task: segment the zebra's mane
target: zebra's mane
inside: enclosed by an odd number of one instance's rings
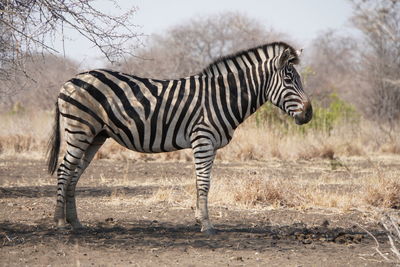
[[[226,63],[233,59],[239,58],[244,56],[247,54],[255,52],[260,49],[261,50],[265,52],[266,52],[269,47],[274,47],[279,46],[283,48],[282,50],[289,49],[292,56],[290,62],[294,64],[298,64],[300,60],[299,59],[298,55],[293,47],[284,42],[274,42],[272,43],[264,44],[256,47],[245,50],[240,51],[226,56],[221,57],[217,59],[202,70],[202,74],[206,73],[210,73],[215,66],[222,66]]]

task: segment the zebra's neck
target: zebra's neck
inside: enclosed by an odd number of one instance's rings
[[[267,62],[267,57],[264,49],[260,48],[252,51],[235,56],[236,57],[225,58],[212,64],[202,72],[209,79],[209,92],[214,95],[215,103],[229,116],[225,117],[233,129],[234,129],[248,117],[256,111],[266,100],[264,91],[268,77]]]

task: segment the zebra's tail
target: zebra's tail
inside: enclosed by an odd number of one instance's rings
[[[52,135],[49,140],[47,152],[47,156],[48,172],[52,175],[55,171],[57,167],[58,161],[58,157],[60,149],[60,114],[58,106],[58,103],[56,102],[55,120],[54,122]]]

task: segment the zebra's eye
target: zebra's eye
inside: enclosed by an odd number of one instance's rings
[[[284,80],[285,83],[291,83],[292,81],[292,79],[288,77],[285,77]]]

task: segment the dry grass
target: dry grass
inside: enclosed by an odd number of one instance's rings
[[[273,128],[266,127],[257,127],[252,117],[238,128],[231,143],[218,152],[217,159],[224,161],[239,161],[266,160],[270,158],[275,158],[287,160],[322,158],[332,159],[338,156],[359,156],[377,153],[390,154],[400,154],[400,141],[389,136],[383,131],[366,121],[361,124],[360,129],[354,130],[350,124],[339,127],[329,134],[324,132],[310,131],[305,134],[295,133],[283,133]],[[0,130],[0,157],[31,157],[35,155],[43,157],[47,144],[53,122],[53,115],[48,112],[34,112],[17,115],[7,114],[0,114],[0,119],[2,126]],[[96,155],[96,159],[116,159],[120,160],[131,159],[147,161],[155,160],[192,161],[192,156],[189,150],[158,154],[143,154],[129,151],[109,139]]]
[[[292,189],[289,185],[279,181],[270,181],[253,178],[245,181],[239,190],[237,186],[234,186],[235,189],[232,195],[232,200],[235,202],[240,203],[246,206],[255,206],[261,204],[269,204],[273,206],[286,206],[291,207],[296,205],[295,197],[288,198],[288,190]]]
[[[378,166],[370,166],[373,171],[366,172],[356,179],[352,177],[356,173],[362,173],[363,169],[356,169],[341,159],[348,157],[359,156],[367,158],[371,155],[387,155],[399,153],[400,142],[395,139],[386,137],[385,133],[367,122],[363,122],[357,131],[352,130],[350,126],[342,126],[329,135],[321,132],[309,132],[305,134],[284,134],[265,127],[257,127],[251,119],[238,128],[232,143],[220,150],[217,156],[217,162],[268,161],[275,159],[283,162],[304,161],[308,169],[314,166],[307,164],[314,159],[328,163],[329,168],[315,179],[310,179],[308,171],[293,172],[286,177],[275,177],[268,174],[248,174],[244,177],[219,177],[213,181],[210,202],[216,205],[229,205],[244,207],[301,208],[320,207],[337,208],[345,210],[365,206],[372,206],[382,208],[400,208],[400,203],[400,175],[399,170],[381,171]],[[21,157],[42,159],[52,124],[52,114],[46,112],[18,115],[4,114],[0,115],[2,126],[0,130],[0,158]],[[129,151],[110,140],[103,147],[95,158],[126,161],[125,175],[116,181],[101,176],[95,184],[131,186],[128,176],[131,161],[153,161],[191,161],[191,150],[150,155]],[[167,202],[185,206],[194,206],[195,189],[193,184],[177,178],[167,178],[155,194],[145,201],[155,202]],[[342,178],[331,177],[329,171],[339,170],[345,174]],[[117,198],[118,192],[112,197]]]
[[[319,158],[333,158],[336,156],[360,156],[365,154],[379,152],[371,141],[369,134],[363,135],[358,132],[356,133],[344,127],[337,132],[330,135],[323,132],[311,131],[305,134],[296,133],[284,134],[279,132],[274,129],[262,128],[257,128],[251,121],[240,127],[231,143],[220,152],[225,154],[219,158],[230,160],[265,160],[269,158],[275,158],[289,160]],[[368,132],[368,126],[364,124],[364,132]]]
[[[371,182],[366,186],[364,199],[366,203],[376,207],[386,208],[399,209],[400,207],[400,184],[399,177],[397,174],[396,177],[383,177],[381,176]]]
[[[356,178],[350,173],[338,175],[346,170],[343,166],[336,176],[332,174],[320,175],[317,179],[309,178],[312,173],[311,167],[314,163],[305,164],[303,172],[298,176],[287,177],[279,175],[275,176],[270,174],[252,174],[251,170],[247,175],[237,174],[213,178],[210,194],[210,204],[217,207],[222,206],[233,208],[258,209],[271,209],[290,208],[295,209],[326,208],[342,211],[357,210],[386,209],[399,209],[400,183],[397,179],[400,175],[400,170],[387,171],[379,177],[373,167]],[[146,202],[152,204],[164,202],[187,208],[195,206],[195,187],[193,183],[176,178],[163,180],[161,186]]]
[[[32,155],[33,151],[35,155],[42,154],[47,145],[49,135],[52,124],[52,115],[48,112],[38,112],[36,113],[27,113],[18,115],[6,114],[0,114],[0,120],[1,124],[0,131],[0,157],[15,156],[19,156],[28,154]]]

